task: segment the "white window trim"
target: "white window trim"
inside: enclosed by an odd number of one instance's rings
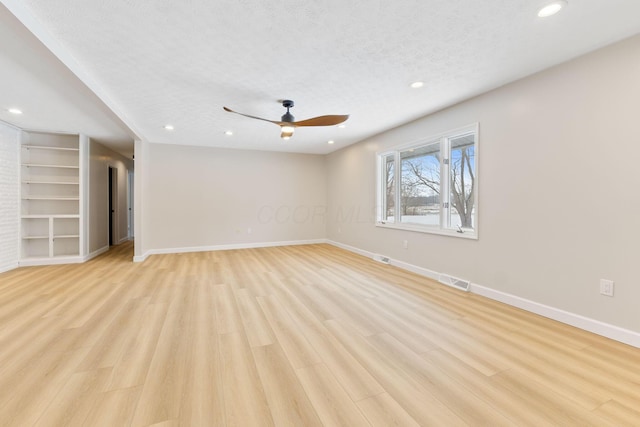
[[[417,232],[477,240],[479,235],[479,200],[478,196],[479,180],[479,123],[472,124],[395,146],[383,151],[376,152],[376,164],[377,168],[376,191],[377,204],[376,213],[376,227]],[[383,158],[390,155],[394,155],[394,180],[395,186],[393,194],[397,197],[401,177],[400,158],[400,152],[428,144],[436,141],[440,142],[440,149],[444,151],[448,144],[444,143],[446,139],[450,139],[464,133],[475,133],[474,156],[474,163],[477,182],[474,188],[475,226],[473,230],[466,230],[462,233],[452,229],[444,227],[446,211],[440,208],[440,226],[434,226],[405,223],[392,223],[383,221],[386,201],[382,193],[386,188],[385,176],[382,172]],[[449,166],[445,165],[447,179],[445,184],[441,183],[445,191],[449,191],[450,179]],[[445,158],[444,152],[442,158]]]

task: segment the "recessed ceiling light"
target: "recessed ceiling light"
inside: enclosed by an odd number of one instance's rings
[[[420,88],[424,86],[424,82],[420,81],[417,81],[410,84],[410,87],[415,89]]]
[[[165,124],[164,129],[170,131],[174,130],[174,126],[169,124],[167,125],[166,126]]]
[[[563,7],[567,6],[567,1],[563,0],[559,0],[551,3],[541,8],[538,12],[538,17],[546,17],[551,16],[559,12]]]
[[[341,129],[347,128],[346,127],[346,125],[344,124],[342,124],[337,127]]]
[[[225,135],[230,136],[234,135],[233,134],[233,131],[229,130],[227,130],[226,132],[225,130]]]
[[[328,144],[333,144],[336,142],[334,140],[330,140],[329,139]]]
[[[9,108],[8,111],[9,112],[13,114],[19,115],[23,113],[22,111],[16,108]]]

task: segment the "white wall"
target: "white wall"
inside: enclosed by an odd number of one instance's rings
[[[118,235],[116,240],[121,241],[127,239],[127,171],[133,169],[133,161],[92,140],[89,145],[89,211],[88,215],[89,243],[89,253],[92,254],[109,248],[109,215],[108,170],[110,166],[117,169],[118,199],[116,210]]]
[[[147,160],[149,156],[149,143],[141,140],[136,140],[134,147],[135,166],[134,189],[134,261],[142,261],[148,251],[147,244],[145,240],[147,226],[146,213],[146,199],[147,193],[145,184],[150,182],[147,164]]]
[[[188,248],[201,248],[225,245],[247,245],[277,242],[321,239],[325,237],[324,215],[326,208],[325,160],[324,156],[154,144],[146,144],[148,152],[144,161],[145,173],[136,175],[136,181],[141,177],[145,182],[140,183],[144,191],[143,234],[144,251],[155,251]]]
[[[19,258],[20,232],[20,203],[19,138],[19,130],[0,122],[0,272],[17,267]]]
[[[493,289],[633,331],[640,332],[638,256],[640,205],[640,141],[636,127],[640,115],[640,35],[506,86],[331,154],[327,157],[328,209],[327,235],[332,240],[438,272],[447,273]],[[470,124],[479,121],[479,241],[379,228],[374,226],[375,190],[375,151]],[[611,298],[599,295],[599,278],[615,280],[615,296]],[[408,250],[401,247],[404,239],[409,241]]]

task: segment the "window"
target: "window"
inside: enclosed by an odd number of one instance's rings
[[[378,225],[382,226],[474,238],[477,238],[477,124],[431,138],[378,154]]]

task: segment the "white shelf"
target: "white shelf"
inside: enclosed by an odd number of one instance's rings
[[[45,200],[66,201],[80,201],[79,197],[64,197],[42,196],[26,196],[21,199],[24,200]]]
[[[48,164],[31,164],[27,163],[21,165],[27,167],[48,168],[52,168],[71,169],[79,169],[79,166],[62,165]]]
[[[29,265],[58,263],[62,260],[80,259],[82,240],[81,195],[78,195],[82,189],[81,160],[81,148],[84,140],[81,136],[50,133],[22,131],[21,169],[22,199],[21,233],[22,235],[21,262]]]
[[[56,181],[58,182],[52,181],[38,181],[30,180],[28,181],[22,181],[23,184],[40,184],[67,185],[74,185],[78,187],[79,183],[75,182],[64,182]]]
[[[24,148],[31,149],[51,150],[64,151],[79,151],[79,149],[77,148],[73,148],[59,147],[51,146],[31,145],[23,145]]]
[[[51,218],[78,218],[81,216],[78,214],[30,214],[25,215],[23,215],[20,217],[24,219]]]
[[[19,262],[20,266],[31,266],[50,265],[57,264],[80,263],[83,261],[82,257],[75,255],[71,255],[59,254],[61,255],[47,256],[23,256]]]

